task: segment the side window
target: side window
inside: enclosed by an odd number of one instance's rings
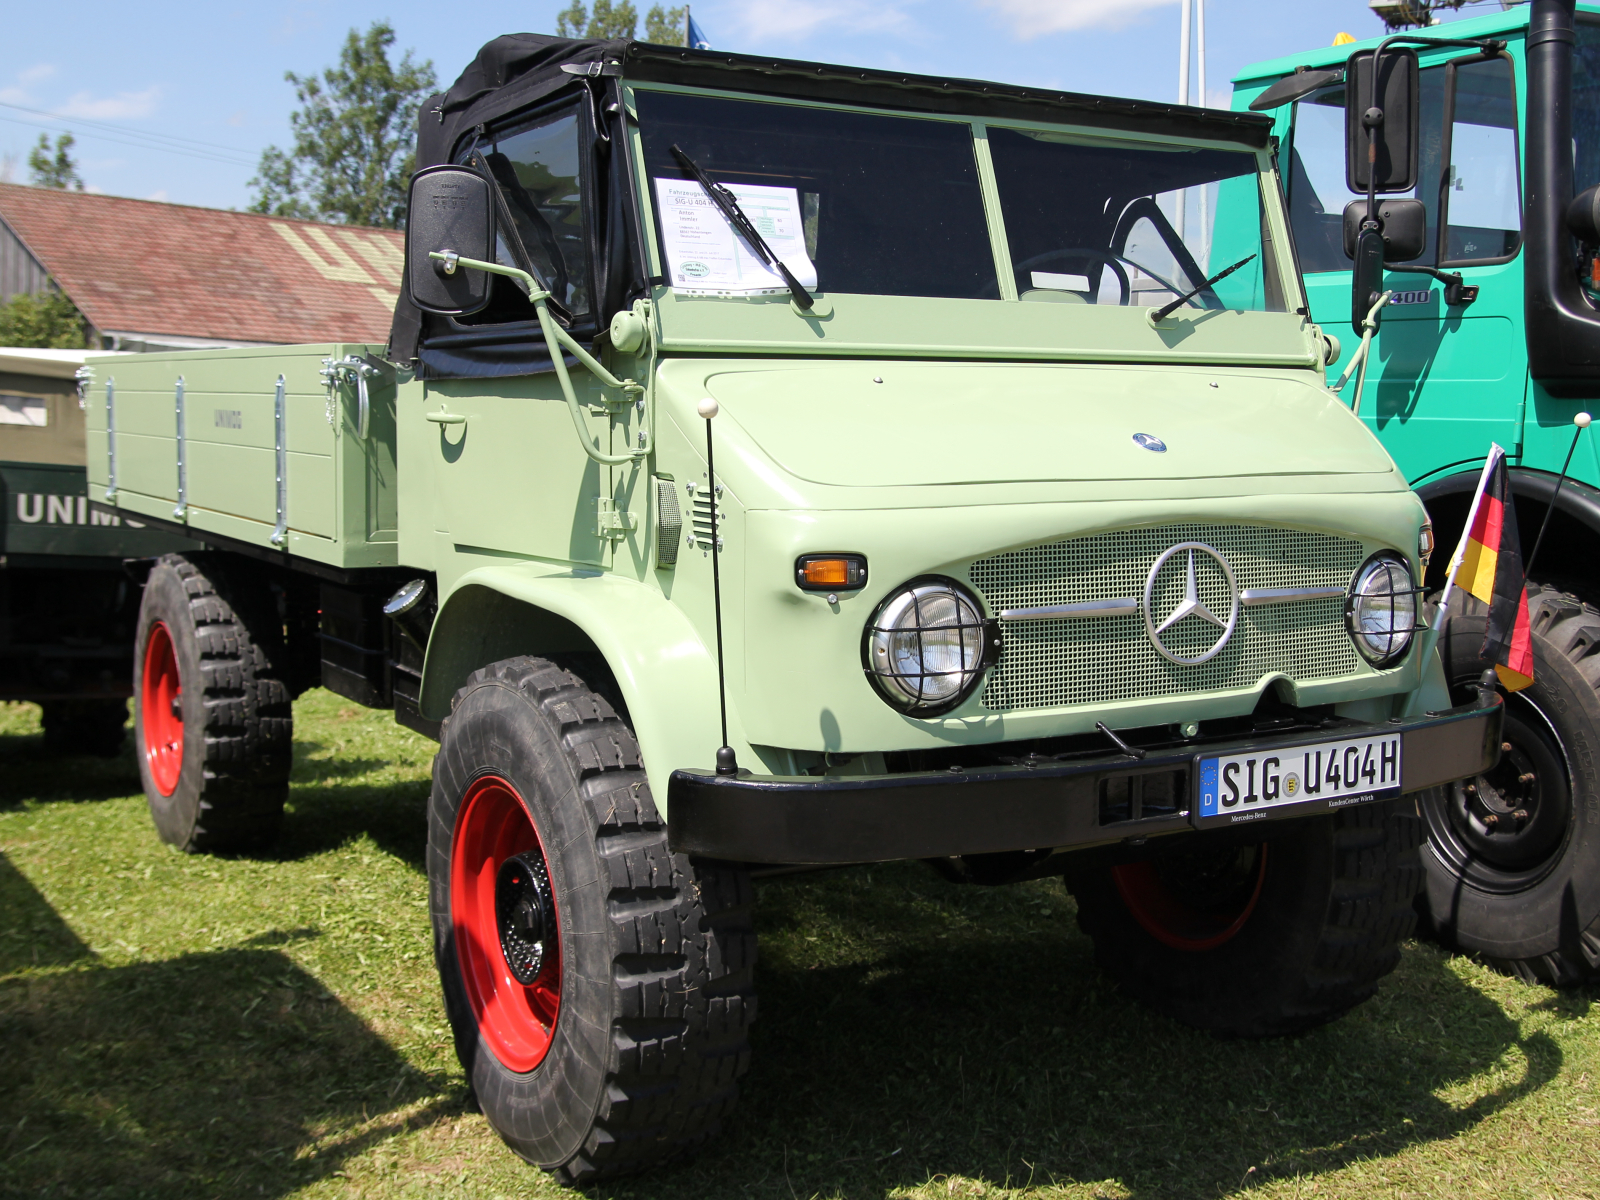
[[[591,312],[589,254],[582,199],[582,167],[579,118],[576,109],[569,109],[489,132],[465,145],[455,161],[464,162],[478,154],[500,185],[510,209],[515,232],[535,270],[555,299],[576,319]],[[494,320],[523,319],[531,315],[531,306],[521,304],[525,312],[509,312],[497,289],[496,301],[489,312]],[[502,244],[498,257],[509,265],[515,262],[508,248]]]
[[[1444,257],[1445,264],[1504,260],[1515,255],[1521,243],[1516,113],[1511,66],[1504,58],[1465,64],[1454,71],[1454,96],[1449,165],[1443,190],[1446,226]]]
[[[1345,205],[1365,195],[1350,192],[1345,185],[1344,140],[1344,87],[1336,86],[1317,91],[1295,104],[1289,168],[1289,213],[1302,271],[1307,273],[1350,270],[1352,261],[1344,254],[1342,224]],[[1427,235],[1425,252],[1411,262],[1433,265],[1443,139],[1445,68],[1441,65],[1421,71],[1420,112],[1419,184],[1412,196],[1423,201],[1427,210]]]

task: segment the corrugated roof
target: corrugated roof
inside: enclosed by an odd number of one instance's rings
[[[0,184],[0,218],[27,246],[98,330],[265,343],[386,342],[401,275],[404,235],[393,230],[324,224],[79,192]]]

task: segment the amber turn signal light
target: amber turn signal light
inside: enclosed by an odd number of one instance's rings
[[[844,554],[803,555],[796,560],[796,583],[802,590],[817,591],[850,590],[863,586],[867,578],[867,563],[864,556]]]

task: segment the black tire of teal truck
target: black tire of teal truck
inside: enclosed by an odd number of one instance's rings
[[[1324,816],[1278,821],[1257,844],[1179,845],[1142,863],[1084,869],[1067,878],[1077,900],[1080,926],[1094,941],[1097,962],[1128,994],[1182,1023],[1225,1036],[1260,1037],[1292,1034],[1328,1022],[1370,997],[1399,960],[1400,946],[1415,927],[1414,898],[1420,886],[1421,825],[1409,798],[1356,806]]]
[[[1570,594],[1530,582],[1528,598],[1534,657],[1534,684],[1506,697],[1505,750],[1497,767],[1486,774],[1422,795],[1421,811],[1428,826],[1424,853],[1426,916],[1437,938],[1448,947],[1480,955],[1497,968],[1531,982],[1561,986],[1600,981],[1600,696],[1600,611]],[[1480,658],[1486,608],[1479,600],[1457,591],[1440,645],[1456,702],[1468,701],[1486,665]]]
[[[44,745],[48,752],[63,755],[85,755],[105,758],[116,757],[126,739],[128,701],[119,699],[82,700],[46,701],[41,704]]]
[[[515,1153],[573,1185],[630,1172],[674,1158],[714,1135],[732,1107],[749,1060],[748,1029],[755,1016],[753,898],[748,872],[670,852],[632,731],[605,699],[574,674],[542,658],[520,657],[482,668],[459,691],[443,724],[430,801],[427,861],[436,960],[457,1052],[482,1113]],[[529,895],[544,897],[511,928],[506,924]]]
[[[239,852],[268,845],[278,832],[287,795],[292,752],[292,714],[289,689],[278,666],[284,659],[281,629],[268,587],[247,566],[211,554],[166,555],[157,561],[144,585],[135,644],[135,752],[152,817],[161,839],[188,852]]]

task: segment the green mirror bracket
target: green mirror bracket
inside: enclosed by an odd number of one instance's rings
[[[605,454],[593,445],[564,358],[557,348],[568,351],[605,386],[621,390],[624,394],[620,408],[638,404],[644,399],[645,387],[632,379],[618,379],[553,320],[546,304],[549,295],[530,274],[519,269],[463,257],[449,250],[430,252],[429,257],[443,263],[445,274],[451,274],[463,267],[511,277],[523,282],[534,305],[559,383],[581,445],[590,459],[601,465],[616,466],[643,460],[652,452],[651,439],[645,431],[639,431],[639,448],[623,454]]]
[[[1390,289],[1380,294],[1362,322],[1362,338],[1350,362],[1337,382],[1329,388],[1336,394],[1341,392],[1353,373],[1360,368],[1356,389],[1351,406],[1352,415],[1359,416],[1367,362],[1373,338],[1378,329],[1378,313],[1387,304],[1395,293]]]

